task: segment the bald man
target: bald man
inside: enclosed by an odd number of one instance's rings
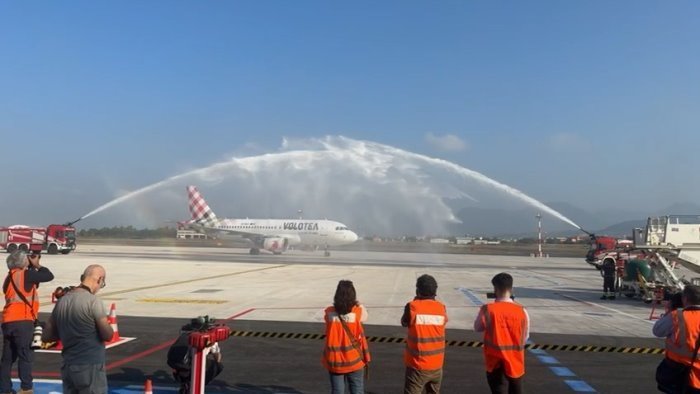
[[[82,276],[80,285],[60,298],[53,311],[44,332],[44,339],[48,341],[57,339],[61,340],[63,347],[62,355],[63,359],[62,371],[63,393],[69,394],[104,394],[108,392],[105,367],[105,347],[104,342],[110,340],[113,335],[113,330],[107,320],[107,313],[102,302],[96,295],[99,290],[105,287],[106,279],[105,269],[99,265],[90,265],[85,270]]]

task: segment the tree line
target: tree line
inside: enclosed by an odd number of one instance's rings
[[[113,227],[109,227],[82,229],[78,231],[78,237],[95,238],[129,238],[133,239],[156,238],[175,238],[177,230],[172,227],[161,227],[154,229],[138,229],[131,226],[117,226]]]

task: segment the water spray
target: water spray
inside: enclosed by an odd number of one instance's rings
[[[398,226],[390,218],[412,216],[423,226],[415,231],[430,231],[431,227],[441,227],[450,222],[459,222],[452,209],[445,204],[445,199],[463,198],[478,202],[470,193],[480,190],[492,190],[510,196],[589,234],[566,216],[519,190],[490,178],[483,174],[442,159],[434,158],[378,143],[337,136],[308,140],[285,142],[281,151],[255,156],[235,158],[173,176],[118,197],[84,215],[71,224],[138,196],[186,179],[190,182],[217,182],[235,176],[238,183],[246,183],[254,186],[247,189],[256,206],[260,204],[260,192],[269,195],[284,195],[285,207],[276,200],[268,202],[267,214],[281,215],[302,205],[312,203],[322,216],[338,211],[338,206],[356,210],[359,204],[372,223],[354,223],[363,226],[373,226],[379,231],[390,231]],[[240,201],[244,203],[246,196],[239,193]]]

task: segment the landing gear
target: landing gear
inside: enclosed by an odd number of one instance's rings
[[[251,256],[252,255],[258,255],[260,254],[260,250],[257,248],[251,248],[249,252]]]
[[[324,257],[330,257],[330,255],[331,255],[327,244],[325,247],[324,253]]]

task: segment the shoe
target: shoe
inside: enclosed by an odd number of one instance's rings
[[[607,295],[603,295],[599,298],[602,300],[606,300],[608,297]]]
[[[608,300],[615,300],[616,298],[616,296],[612,295],[613,296],[608,296]]]

